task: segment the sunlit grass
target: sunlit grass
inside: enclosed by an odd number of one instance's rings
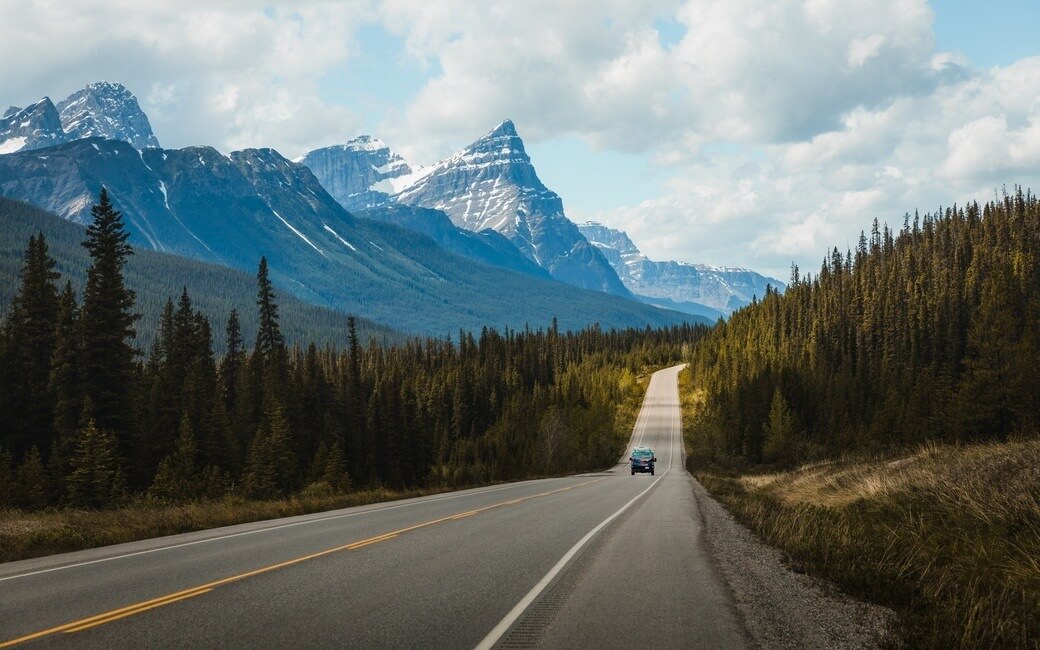
[[[810,464],[789,471],[731,472],[694,466],[698,479],[745,524],[768,543],[786,551],[793,568],[833,581],[852,594],[893,608],[900,614],[904,642],[911,647],[1038,647],[1040,643],[1040,440],[1029,439],[1000,443],[965,445],[929,445],[898,458],[846,459]],[[684,390],[686,424],[695,415],[696,403]]]

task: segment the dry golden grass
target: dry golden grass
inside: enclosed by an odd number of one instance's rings
[[[1037,647],[1040,642],[1040,440],[961,446],[929,446],[900,459],[841,461],[809,465],[787,472],[726,476],[702,471],[698,476],[706,487],[766,541],[787,551],[795,568],[827,578],[858,595],[894,608],[902,615],[905,644],[916,647]]]
[[[299,497],[276,501],[252,501],[231,497],[215,501],[203,501],[181,505],[161,505],[144,502],[118,509],[94,511],[65,509],[28,513],[12,510],[0,510],[0,562],[4,562],[223,526],[311,513],[442,492],[448,489],[437,489],[402,491],[376,489],[338,495]]]

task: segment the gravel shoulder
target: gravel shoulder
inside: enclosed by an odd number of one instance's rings
[[[721,577],[729,587],[737,609],[754,644],[762,648],[877,648],[892,645],[895,613],[886,608],[856,600],[840,592],[830,583],[791,570],[786,564],[782,552],[763,543],[739,522],[694,479],[692,484],[703,527],[703,542]]]

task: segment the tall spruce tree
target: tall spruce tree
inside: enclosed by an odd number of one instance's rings
[[[284,403],[281,398],[288,376],[288,357],[283,336],[280,330],[278,311],[273,289],[269,276],[266,257],[262,257],[259,264],[257,277],[258,285],[257,305],[258,309],[258,329],[253,353],[251,358],[254,387],[254,409],[263,409],[263,405],[267,400],[274,399]]]
[[[262,257],[259,264],[257,276],[258,286],[257,304],[259,312],[259,321],[254,353],[260,355],[266,363],[273,363],[275,358],[284,352],[284,339],[281,333],[278,320],[278,309],[274,296],[273,286],[269,278],[268,264],[266,257]]]
[[[221,393],[227,412],[233,415],[237,410],[239,395],[239,382],[244,353],[240,325],[237,310],[231,309],[226,328],[226,353],[221,361],[219,370]]]
[[[140,315],[133,312],[135,293],[125,286],[123,272],[127,259],[133,252],[127,241],[129,236],[124,227],[121,213],[115,210],[104,187],[91,211],[93,221],[87,228],[87,239],[83,244],[92,259],[88,270],[79,321],[84,394],[91,400],[96,428],[116,436],[124,450],[129,446],[131,426],[131,390],[135,372],[133,340],[136,333],[133,325]]]
[[[54,401],[54,428],[59,446],[64,457],[68,457],[72,450],[72,441],[75,435],[80,418],[80,410],[83,400],[82,387],[80,381],[80,353],[81,349],[78,324],[79,312],[74,291],[69,280],[59,298],[59,306],[55,330],[55,342],[50,366],[49,385]]]
[[[3,379],[7,387],[4,422],[7,430],[4,435],[11,450],[18,456],[28,451],[30,447],[48,449],[53,438],[54,424],[54,400],[49,380],[59,309],[59,300],[56,282],[61,276],[55,270],[55,262],[49,255],[45,238],[42,233],[30,237],[21,274],[21,285],[13,300],[11,313],[6,323],[5,338],[7,342],[3,356]]]

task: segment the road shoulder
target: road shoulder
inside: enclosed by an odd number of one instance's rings
[[[716,563],[716,568],[728,585],[745,626],[757,646],[765,648],[876,648],[890,644],[896,616],[890,609],[852,599],[826,582],[791,570],[785,563],[783,552],[763,543],[741,524],[694,479],[691,483],[703,525],[703,540]]]

